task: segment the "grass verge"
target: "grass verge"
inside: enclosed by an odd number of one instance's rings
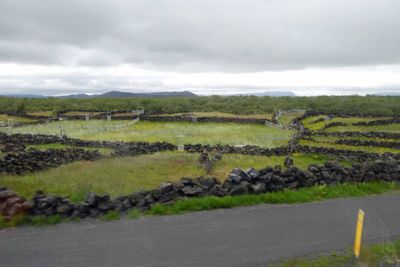
[[[0,229],[4,228],[15,227],[21,225],[29,225],[38,226],[52,225],[66,221],[71,221],[71,219],[67,219],[62,217],[59,215],[43,216],[45,215],[33,216],[29,216],[22,214],[21,214],[14,217],[9,221],[5,220],[0,214]]]
[[[400,189],[400,185],[396,183],[378,182],[367,182],[369,183],[351,184],[344,184],[328,186],[315,186],[307,188],[303,188],[295,191],[291,190],[285,190],[277,192],[268,193],[257,195],[246,195],[221,197],[210,196],[202,198],[196,198],[184,199],[170,205],[155,204],[147,213],[149,215],[168,215],[179,214],[187,212],[225,208],[230,208],[240,206],[247,206],[265,203],[278,204],[287,204],[302,203],[344,197],[359,197],[374,194],[380,194]]]
[[[342,253],[333,253],[329,255],[312,258],[297,258],[281,261],[283,262],[268,265],[268,266],[285,267],[330,267],[353,266],[367,266],[371,267],[376,266],[399,266],[400,262],[400,239],[393,241],[381,244],[368,245],[363,247],[358,261],[354,258],[351,250],[349,249]]]
[[[156,204],[148,211],[143,215],[171,215],[204,210],[208,210],[241,206],[247,206],[265,203],[278,204],[290,204],[310,202],[343,197],[359,197],[374,194],[379,194],[391,192],[398,192],[400,188],[400,184],[396,183],[380,182],[367,182],[369,183],[351,184],[346,184],[326,186],[317,186],[295,190],[287,190],[257,195],[249,195],[218,197],[212,196],[200,198],[193,198],[181,200],[171,205],[166,205]],[[53,216],[17,216],[10,221],[6,221],[3,217],[0,216],[0,228],[13,227],[24,224],[39,226],[54,224],[66,221],[70,221],[74,219],[66,219],[60,216],[55,215]],[[107,221],[116,220],[120,218],[121,214],[116,211],[110,211],[99,219]],[[127,214],[130,219],[138,219],[142,214],[137,209],[133,209]]]
[[[100,217],[101,220],[107,221],[111,221],[120,219],[121,214],[117,211],[110,211]]]

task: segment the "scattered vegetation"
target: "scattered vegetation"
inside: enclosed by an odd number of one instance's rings
[[[59,215],[43,216],[44,215],[36,216],[29,216],[25,214],[20,214],[15,216],[9,221],[5,220],[0,214],[0,229],[4,228],[15,227],[17,226],[26,224],[35,226],[39,226],[52,225],[65,221],[67,220]]]
[[[143,214],[137,209],[133,209],[128,212],[128,217],[131,219],[137,219]]]
[[[267,265],[273,267],[331,267],[354,266],[367,266],[371,267],[388,266],[398,266],[400,262],[400,239],[394,241],[371,245],[367,245],[363,246],[360,256],[358,260],[355,259],[350,249],[340,253],[331,253],[330,255],[326,255],[309,258],[296,258],[282,261],[278,263]]]
[[[107,221],[111,221],[120,219],[121,214],[117,211],[110,211],[100,217],[101,220]]]
[[[208,175],[209,174],[210,174],[212,170],[215,166],[217,162],[221,161],[222,157],[222,155],[216,151],[209,152],[205,151],[201,153],[200,152],[199,162],[203,167]]]

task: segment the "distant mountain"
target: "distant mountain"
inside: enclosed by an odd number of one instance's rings
[[[176,91],[163,92],[141,93],[135,93],[116,91],[111,91],[101,94],[96,94],[92,95],[84,94],[76,94],[64,96],[59,96],[59,98],[118,98],[139,97],[147,98],[168,97],[196,97],[197,95],[189,91],[178,92]]]
[[[400,96],[400,92],[381,92],[383,93],[377,93],[371,95],[380,96]]]
[[[57,98],[90,98],[94,96],[95,95],[81,94],[74,94],[70,95],[62,96],[57,96]]]

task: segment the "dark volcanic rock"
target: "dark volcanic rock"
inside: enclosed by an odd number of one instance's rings
[[[230,195],[238,195],[247,194],[249,193],[249,189],[250,185],[247,181],[244,181],[239,184],[233,185],[229,192],[227,193]]]
[[[227,179],[227,181],[233,184],[237,184],[242,182],[243,181],[251,181],[251,177],[245,172],[239,168],[237,168],[232,170]]]

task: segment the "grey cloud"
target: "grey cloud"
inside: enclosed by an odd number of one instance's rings
[[[213,0],[190,1],[184,0],[161,1],[147,0],[126,1],[79,0],[63,1],[44,0],[28,1],[0,0],[0,62],[13,62],[88,66],[93,65],[138,64],[149,68],[172,69],[180,71],[247,71],[287,69],[313,67],[392,64],[400,64],[400,33],[400,2],[396,0],[317,0],[245,1],[233,0],[229,1]]]

